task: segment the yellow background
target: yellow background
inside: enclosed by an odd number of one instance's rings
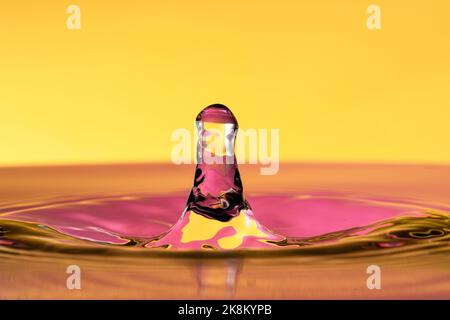
[[[170,140],[171,131],[180,127],[192,128],[195,115],[206,105],[217,102],[225,104],[233,110],[243,128],[280,128],[281,161],[317,161],[450,163],[450,18],[450,0],[407,1],[317,0],[270,1],[204,0],[99,1],[13,0],[0,4],[0,165],[168,161],[173,144]],[[382,9],[382,31],[367,30],[367,7],[374,2]],[[68,30],[66,8],[70,3],[81,6],[81,30]]]

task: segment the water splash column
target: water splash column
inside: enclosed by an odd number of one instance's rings
[[[196,126],[198,133],[196,156],[197,163],[194,180],[194,184],[191,191],[186,208],[204,216],[210,218],[225,222],[237,216],[242,209],[250,209],[249,205],[245,200],[243,193],[243,187],[238,168],[234,151],[236,137],[238,129],[238,123],[232,112],[226,107],[222,105],[216,104],[203,109],[196,118]]]
[[[166,233],[146,246],[151,247],[195,250],[202,249],[244,249],[274,246],[274,242],[285,238],[274,234],[256,220],[249,204],[246,200],[243,193],[243,187],[234,151],[236,137],[238,130],[238,123],[234,115],[225,105],[215,104],[207,107],[200,112],[196,118],[196,125],[198,136],[196,152],[197,163],[194,178],[194,182],[184,210],[178,222]]]

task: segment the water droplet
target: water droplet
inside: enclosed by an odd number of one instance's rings
[[[200,112],[196,118],[196,125],[198,136],[196,155],[197,164],[195,172],[194,182],[184,211],[178,223],[161,239],[150,246],[160,246],[164,244],[170,244],[172,248],[200,249],[208,247],[223,249],[250,248],[255,248],[274,245],[266,241],[282,240],[283,237],[273,234],[254,218],[250,205],[244,197],[243,186],[234,152],[236,135],[238,131],[238,122],[230,109],[220,104],[215,104],[207,107]]]

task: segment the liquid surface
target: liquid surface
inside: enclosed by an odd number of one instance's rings
[[[269,248],[222,250],[206,240],[201,249],[175,250],[151,245],[178,221],[186,203],[186,187],[191,179],[192,166],[150,165],[22,168],[1,169],[0,240],[0,270],[2,286],[0,296],[4,298],[53,298],[57,297],[104,298],[351,298],[359,297],[402,298],[450,298],[449,272],[450,226],[447,180],[450,171],[448,167],[325,165],[290,165],[282,166],[279,176],[260,177],[257,168],[243,166],[243,175],[253,191],[246,197],[251,204],[254,218],[274,234],[281,235],[283,239],[276,239]],[[76,293],[65,290],[66,266],[74,263],[82,266],[86,277],[86,291]],[[372,292],[365,287],[366,267],[371,264],[384,266],[383,290]],[[274,187],[279,192],[267,194],[262,180]],[[148,192],[156,181],[163,182],[152,192]],[[231,236],[225,233],[217,235],[218,240]],[[282,275],[286,273],[293,275],[289,282]],[[346,173],[349,178],[343,182],[341,175]],[[165,185],[162,178],[169,177]],[[298,186],[299,177],[304,182]]]
[[[450,250],[450,208],[437,204],[429,204],[399,199],[361,198],[348,195],[325,194],[263,195],[253,197],[252,202],[257,210],[257,219],[275,234],[284,235],[279,239],[275,238],[270,249],[274,255],[293,254],[308,254],[353,253],[357,256],[390,254],[409,251],[418,254],[424,249],[429,253]],[[0,233],[1,237],[1,251],[12,254],[38,254],[71,253],[96,254],[100,251],[107,255],[123,255],[150,256],[154,253],[177,254],[165,247],[155,247],[151,244],[162,236],[176,223],[185,199],[180,196],[129,195],[89,196],[36,201],[28,204],[12,204],[1,207]],[[214,225],[214,220],[210,220],[207,230],[197,230],[196,234],[208,233],[205,239],[209,239],[222,230],[220,225]],[[198,246],[209,252],[201,253],[191,249],[186,252],[208,257],[211,251],[215,251],[214,243],[205,240]],[[233,232],[216,235],[219,242],[225,243],[230,237]],[[255,225],[255,234],[249,236],[258,239],[260,235]],[[250,252],[240,252],[258,256],[258,252]],[[237,224],[245,223],[236,218]]]

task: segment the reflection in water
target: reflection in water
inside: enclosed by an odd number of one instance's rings
[[[225,259],[223,264],[216,265],[200,260],[195,266],[198,291],[198,296],[201,298],[207,296],[215,290],[229,298],[234,298],[235,296],[238,280],[238,276],[241,266],[241,260],[232,258],[230,259]]]

